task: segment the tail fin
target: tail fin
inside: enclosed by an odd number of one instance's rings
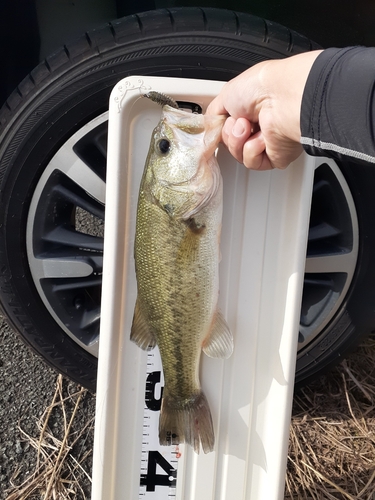
[[[213,451],[215,441],[211,414],[206,397],[201,390],[196,396],[184,404],[178,403],[164,393],[163,397],[159,425],[159,440],[161,445],[171,445],[185,442],[191,445],[196,453],[199,453],[201,443],[204,454]]]

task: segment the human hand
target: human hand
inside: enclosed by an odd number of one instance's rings
[[[251,169],[264,170],[275,168],[284,169],[303,152],[300,143],[300,112],[303,93],[307,78],[314,61],[321,51],[314,51],[297,55],[286,59],[267,61],[258,64],[245,71],[225,85],[220,93],[207,108],[207,114],[228,114],[222,133],[222,139],[235,159]]]

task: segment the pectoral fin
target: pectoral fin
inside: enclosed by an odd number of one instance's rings
[[[212,328],[209,334],[203,342],[202,348],[206,355],[217,358],[229,358],[233,351],[233,336],[225,319],[220,311],[217,311]]]
[[[156,339],[148,324],[143,315],[137,298],[135,307],[131,331],[130,339],[135,343],[142,349],[147,351],[153,349],[156,345]]]

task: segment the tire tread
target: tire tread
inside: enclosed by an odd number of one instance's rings
[[[272,47],[282,43],[286,52],[292,54],[320,47],[307,38],[276,23],[249,14],[214,8],[189,7],[183,8],[176,8],[156,10],[133,15],[107,23],[100,27],[87,32],[49,56],[31,71],[29,75],[20,83],[19,87],[24,97],[29,96],[33,91],[37,93],[38,88],[55,79],[68,68],[73,68],[83,61],[116,48],[145,37],[156,37],[168,34],[197,33],[226,35],[230,34],[259,42],[259,36],[263,41],[264,46]],[[6,110],[0,110],[0,135],[9,117],[9,110],[16,111],[18,107],[22,105],[23,100],[15,90],[7,100]]]

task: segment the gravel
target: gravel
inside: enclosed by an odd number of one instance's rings
[[[51,403],[56,389],[56,382],[58,374],[50,368],[21,341],[16,334],[11,330],[2,317],[0,317],[0,441],[0,499],[5,500],[7,496],[6,490],[10,488],[12,480],[15,484],[20,484],[35,470],[37,454],[30,442],[21,431],[20,428],[27,434],[36,438],[41,434],[37,427],[37,422]],[[85,390],[79,409],[79,414],[74,421],[72,432],[77,434],[95,415],[95,397]],[[92,449],[93,433],[93,425],[91,425],[76,448],[72,453],[76,453],[76,458],[85,451]],[[64,430],[61,415],[57,411],[52,414],[49,424],[54,435],[58,436]],[[63,384],[64,395],[76,393],[80,389],[78,385],[64,379]],[[90,485],[87,477],[79,487],[83,488],[82,498],[89,498]],[[85,461],[84,468],[91,476],[91,465],[92,453]],[[79,500],[81,495],[74,495],[75,499]],[[26,498],[40,498],[39,495]],[[67,404],[67,414],[71,410]]]

